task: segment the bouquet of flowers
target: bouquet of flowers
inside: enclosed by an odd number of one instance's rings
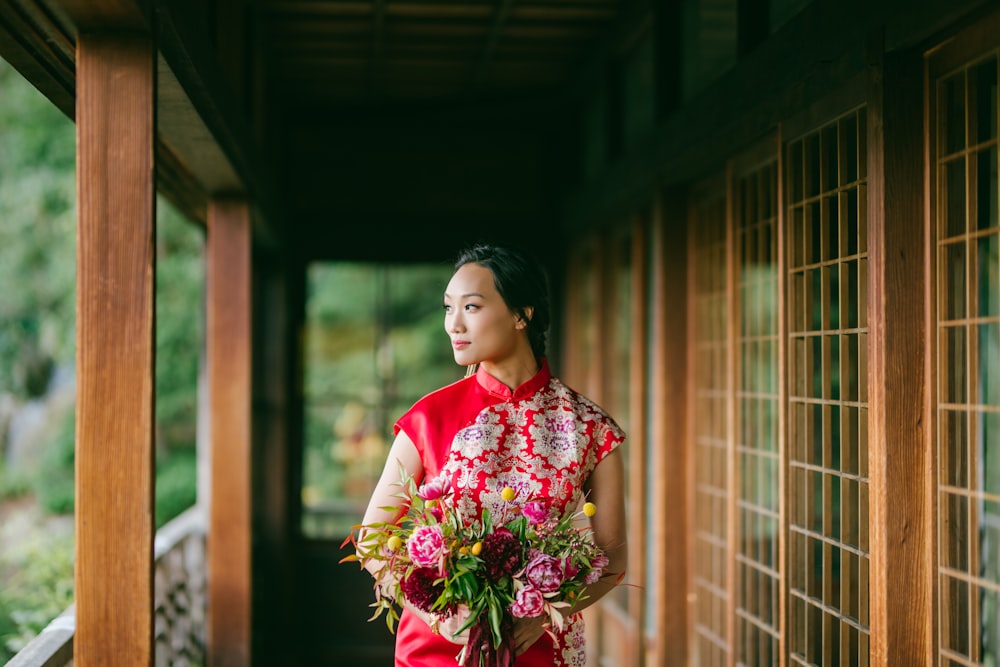
[[[400,497],[405,512],[398,522],[358,526],[359,536],[351,535],[342,546],[353,543],[356,552],[341,561],[379,562],[380,584],[376,584],[373,621],[384,613],[391,632],[399,618],[395,602],[404,598],[417,608],[445,619],[464,605],[470,615],[456,634],[469,630],[468,642],[456,658],[465,667],[510,667],[515,659],[512,637],[513,619],[545,616],[548,632],[565,627],[564,611],[585,597],[585,587],[598,581],[609,561],[604,552],[593,543],[590,527],[576,525],[577,515],[558,516],[539,500],[519,502],[513,489],[505,487],[501,493],[504,504],[496,517],[485,508],[477,521],[464,521],[457,509],[448,482],[441,477],[419,486],[404,473]],[[593,503],[585,503],[581,512],[588,517],[597,512]]]

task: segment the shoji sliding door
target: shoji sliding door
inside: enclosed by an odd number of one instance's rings
[[[934,482],[937,520],[935,557],[937,561],[937,665],[1000,665],[1000,397],[1000,178],[998,174],[998,63],[1000,56],[999,19],[953,41],[930,59],[930,131],[932,275],[930,307],[934,314],[933,363],[937,378],[933,388],[934,449],[938,460]]]

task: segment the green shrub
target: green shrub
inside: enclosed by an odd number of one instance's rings
[[[5,464],[2,457],[0,457],[0,501],[18,498],[25,495],[31,491],[31,487],[30,480],[24,475],[9,470]]]
[[[157,529],[188,508],[196,502],[197,491],[196,454],[194,448],[175,448],[157,464],[155,496],[155,519]]]
[[[69,410],[51,442],[46,446],[39,469],[32,477],[32,490],[37,500],[47,513],[58,515],[73,513],[75,501],[74,495],[75,491],[74,469],[75,461],[75,410]]]
[[[5,584],[0,590],[0,662],[4,662],[21,649],[55,617],[70,605],[73,599],[73,569],[74,539],[71,530],[54,531],[39,525],[12,545],[8,545],[0,555],[0,572],[5,572]]]

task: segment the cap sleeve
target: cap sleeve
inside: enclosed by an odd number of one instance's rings
[[[616,422],[609,416],[605,414],[596,426],[594,441],[597,445],[596,458],[597,464],[601,461],[624,442],[626,435]]]

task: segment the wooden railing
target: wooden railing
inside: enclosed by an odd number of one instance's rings
[[[194,666],[204,664],[206,591],[205,562],[205,519],[203,510],[196,506],[176,517],[157,532],[154,548],[155,606],[155,665]],[[9,662],[7,667],[71,667],[73,663],[73,641],[75,626],[74,606],[70,606]]]

